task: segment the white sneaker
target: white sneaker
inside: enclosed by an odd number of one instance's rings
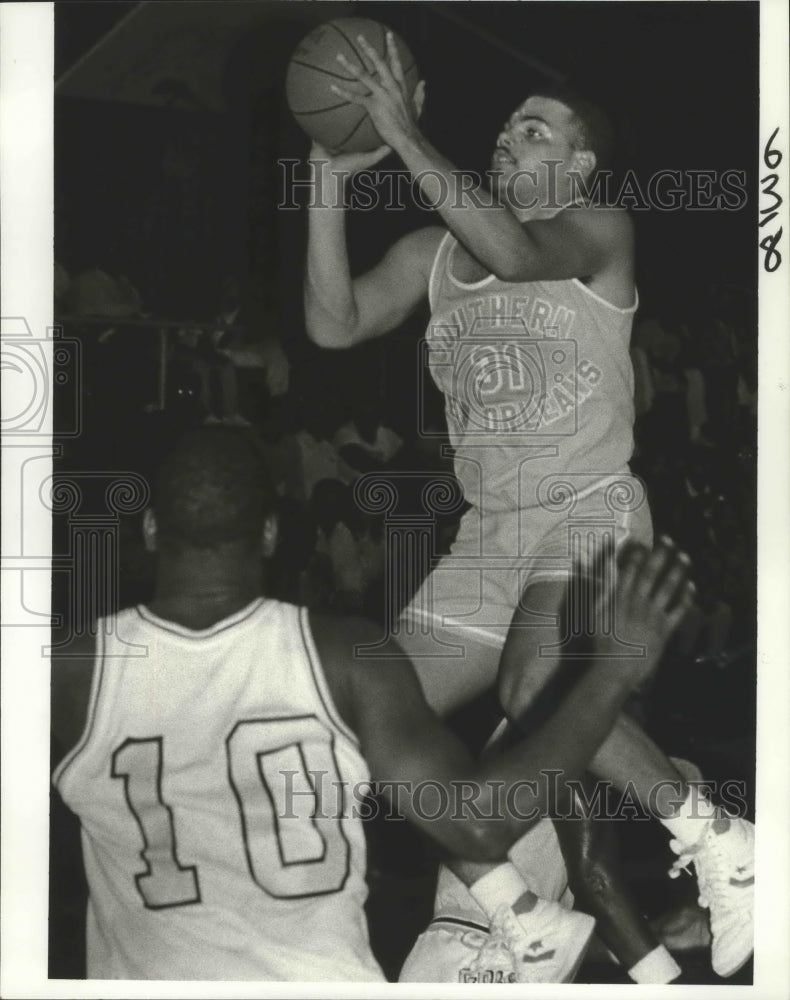
[[[512,955],[516,982],[533,983],[553,983],[570,982],[576,974],[588,947],[595,925],[594,919],[586,914],[568,910],[556,903],[539,899],[530,912],[517,915],[510,906],[502,906],[495,912],[491,927],[492,939],[504,938]]]
[[[753,907],[754,879],[754,825],[743,819],[724,817],[708,823],[700,842],[690,847],[676,840],[669,841],[671,848],[680,855],[670,871],[670,877],[675,878],[693,862],[699,885],[699,904],[709,908],[712,939],[712,966],[718,976],[727,977],[738,971],[752,955],[754,947]]]
[[[496,926],[492,923],[485,942],[481,947],[476,957],[469,967],[468,974],[464,978],[464,982],[491,983],[513,983],[517,981],[516,964],[516,959],[511,949],[501,923]]]

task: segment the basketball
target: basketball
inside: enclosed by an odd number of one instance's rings
[[[361,34],[378,54],[386,61],[386,26],[367,18],[341,18],[322,24],[303,39],[290,59],[286,79],[286,96],[289,107],[298,123],[310,137],[334,152],[365,152],[373,150],[382,144],[382,140],[364,108],[343,99],[329,89],[333,83],[354,90],[359,89],[359,84],[336,59],[341,53],[353,64],[367,68],[356,38]],[[411,100],[419,78],[419,72],[414,58],[401,38],[394,36],[406,83],[408,96]]]

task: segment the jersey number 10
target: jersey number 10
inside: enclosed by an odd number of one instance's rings
[[[228,778],[239,808],[242,836],[249,872],[254,882],[269,895],[278,898],[298,898],[339,892],[349,876],[350,848],[338,812],[323,808],[322,793],[325,778],[329,788],[342,789],[331,731],[314,716],[238,721],[226,739]],[[173,812],[162,796],[163,736],[142,739],[128,738],[112,754],[111,777],[123,780],[127,805],[138,824],[143,840],[142,856],[147,869],[135,875],[135,882],[147,909],[157,909],[201,903],[198,868],[179,863]]]

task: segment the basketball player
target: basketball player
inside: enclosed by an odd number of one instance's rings
[[[563,636],[556,623],[568,584],[569,547],[580,542],[579,525],[604,522],[619,542],[628,536],[650,546],[652,531],[648,508],[627,468],[633,445],[633,379],[628,349],[636,298],[633,273],[633,228],[626,213],[585,200],[583,187],[606,162],[611,136],[601,112],[568,92],[537,91],[518,107],[500,133],[493,156],[494,196],[481,184],[470,186],[420,132],[416,122],[425,92],[420,83],[413,104],[405,96],[402,68],[390,36],[386,63],[360,38],[369,66],[363,71],[339,54],[339,63],[358,83],[330,88],[340,97],[365,107],[386,145],[370,154],[329,156],[320,146],[312,150],[314,177],[329,191],[333,173],[352,174],[394,150],[438,210],[447,229],[428,227],[400,239],[373,270],[351,280],[345,243],[344,214],[339,206],[310,205],[305,299],[308,333],[322,347],[345,348],[395,329],[427,295],[433,312],[427,334],[429,367],[444,397],[457,477],[472,508],[464,517],[450,554],[429,577],[405,613],[399,639],[413,660],[429,703],[441,714],[497,682],[507,716],[517,718],[556,675]],[[720,976],[732,975],[753,952],[753,826],[741,818],[719,818],[708,799],[698,799],[677,769],[633,721],[623,714],[592,761],[591,771],[622,789],[635,788],[642,802],[670,831],[678,867],[694,862],[702,902],[710,908],[713,968]],[[485,887],[499,886],[498,901],[515,899],[523,887],[513,866],[486,874]],[[648,973],[652,981],[666,981],[677,973],[664,957]],[[524,628],[530,636],[528,657],[508,639]],[[672,787],[674,800],[658,802],[651,789]]]
[[[237,429],[204,427],[186,434],[163,459],[144,523],[145,546],[157,556],[154,600],[99,622],[97,646],[87,643],[84,657],[53,663],[53,730],[67,753],[53,775],[60,794],[81,820],[84,860],[88,879],[87,956],[89,978],[375,981],[384,979],[369,948],[363,905],[366,895],[361,796],[374,775],[396,810],[452,852],[482,860],[503,858],[532,808],[546,809],[548,790],[523,784],[551,762],[571,776],[585,767],[631,691],[649,676],[667,639],[693,600],[684,562],[676,557],[670,566],[638,549],[623,560],[617,585],[600,591],[601,614],[613,600],[623,605],[622,626],[649,646],[646,658],[609,659],[613,641],[601,631],[590,668],[547,724],[491,764],[477,764],[428,707],[409,662],[393,641],[385,661],[354,657],[352,645],[377,639],[376,629],[359,619],[326,619],[262,596],[262,560],[275,547],[274,492],[256,447]],[[568,949],[543,948],[536,960],[567,977]],[[590,938],[593,920],[574,913],[576,940]],[[479,792],[471,809],[453,797],[460,785]],[[494,810],[496,782],[510,808]],[[416,792],[430,785],[435,798]],[[506,975],[519,977],[512,962]]]

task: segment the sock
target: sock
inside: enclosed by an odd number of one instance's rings
[[[662,818],[660,821],[680,843],[687,847],[696,844],[700,839],[708,823],[719,815],[719,811],[702,792],[691,785],[685,798],[676,815],[671,818]]]
[[[533,908],[538,899],[530,890],[523,877],[510,861],[503,863],[484,875],[469,887],[470,893],[490,920],[498,908],[503,905],[514,907],[517,903],[520,909],[516,912],[527,912]]]
[[[647,954],[628,971],[628,975],[636,984],[668,984],[678,977],[682,971],[664,945],[660,945]]]

